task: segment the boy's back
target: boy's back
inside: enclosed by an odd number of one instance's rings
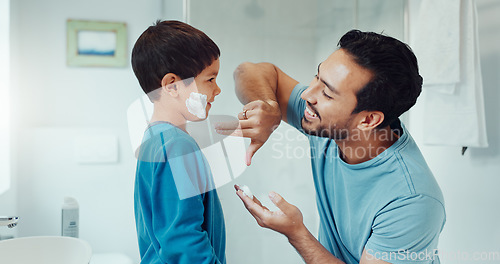
[[[215,190],[209,166],[195,141],[183,131],[168,123],[159,122],[152,125],[146,130],[139,153],[136,175],[135,190],[135,209],[137,232],[142,263],[225,263],[225,232],[223,215],[219,199]]]
[[[217,195],[209,166],[198,145],[187,132],[186,125],[187,121],[196,122],[206,119],[212,103],[221,91],[216,82],[220,65],[219,60],[220,52],[216,44],[202,32],[184,23],[177,21],[159,21],[141,34],[134,47],[132,53],[132,67],[141,87],[154,105],[153,113],[139,150],[135,186],[135,215],[141,260],[143,264],[161,263],[192,264],[202,264],[225,263],[225,234],[224,219],[219,199]]]

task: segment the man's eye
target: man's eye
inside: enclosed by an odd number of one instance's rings
[[[319,78],[317,74],[314,76],[318,81]]]
[[[215,81],[215,78],[211,78],[207,81],[212,82],[213,82],[214,79]]]
[[[323,95],[329,99],[333,99],[334,98],[330,96],[325,93],[325,91],[322,91]]]

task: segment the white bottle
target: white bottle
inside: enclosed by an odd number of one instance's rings
[[[65,197],[64,202],[62,206],[62,218],[61,235],[64,236],[79,238],[79,207],[78,203],[75,198],[69,197]]]

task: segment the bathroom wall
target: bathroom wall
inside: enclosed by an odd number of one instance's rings
[[[440,238],[439,248],[442,254],[441,263],[445,264],[464,263],[498,263],[500,259],[500,227],[498,223],[500,213],[498,209],[500,178],[500,125],[498,114],[500,110],[499,102],[500,72],[500,21],[498,17],[500,10],[500,2],[493,0],[477,0],[478,14],[480,51],[485,103],[487,129],[489,144],[489,148],[469,148],[463,157],[459,147],[447,147],[427,146],[422,144],[423,120],[423,109],[425,105],[423,101],[418,101],[410,115],[410,129],[442,189],[445,199],[447,214],[447,222]]]
[[[402,40],[404,37],[404,12],[405,0],[362,0],[354,1],[332,0],[318,0],[317,11],[316,48],[315,54],[317,63],[324,60],[337,48],[337,44],[341,36],[351,29],[358,29],[364,31],[371,31],[388,35]]]
[[[15,201],[16,191],[13,180],[11,177],[12,167],[11,150],[10,146],[11,136],[11,128],[12,130],[10,115],[10,70],[9,66],[10,56],[10,45],[9,41],[10,29],[10,0],[0,0],[0,80],[2,80],[0,84],[0,216],[14,216],[18,213]],[[0,239],[11,236],[16,235],[16,229],[8,229],[4,227],[0,227]]]
[[[275,63],[284,71],[301,82],[308,84],[315,73],[317,65],[315,61],[316,1],[283,0],[267,1],[253,0],[243,1],[221,0],[208,1],[200,0],[190,0],[190,22],[208,34],[221,48],[221,68],[218,79],[222,92],[216,99],[210,114],[227,114],[235,116],[242,111],[242,107],[235,95],[232,74],[236,66],[245,61],[258,62],[267,61]],[[248,185],[256,196],[269,208],[275,208],[267,197],[268,191],[276,191],[303,211],[305,223],[312,233],[317,233],[317,217],[310,163],[308,158],[309,150],[306,138],[283,122],[269,140],[255,155],[251,166],[233,182],[218,189],[224,210],[227,232],[227,254],[228,263],[304,263],[284,236],[269,230],[260,228],[237,197],[232,186],[235,183]]]
[[[122,252],[139,262],[133,217],[132,198],[135,163],[128,140],[126,109],[141,93],[130,66],[123,68],[68,68],[65,63],[66,19],[90,19],[127,22],[129,50],[141,32],[160,15],[161,0],[119,1],[11,0],[11,42],[12,122],[13,186],[10,191],[0,196],[0,214],[16,213],[22,218],[17,230],[19,236],[42,235],[58,235],[60,231],[60,208],[64,195],[73,196],[79,200],[81,209],[81,237],[90,242],[95,253]],[[335,48],[339,37],[356,22],[350,15],[352,1],[278,1],[266,2],[259,0],[237,1],[213,1],[191,0],[191,22],[214,39],[222,51],[219,84],[223,92],[216,100],[211,113],[236,115],[242,109],[233,92],[232,70],[243,61],[271,61],[301,82],[307,84],[315,73],[317,65]],[[447,252],[499,251],[500,229],[497,224],[500,214],[497,209],[500,163],[499,97],[500,39],[499,4],[494,0],[478,0],[482,66],[488,131],[490,147],[486,149],[470,149],[461,157],[459,149],[419,145],[444,192],[449,219],[441,237],[440,250]],[[266,197],[268,191],[277,191],[303,211],[306,224],[313,233],[317,232],[317,220],[308,154],[307,140],[286,125],[282,125],[256,155],[252,165],[235,182],[249,185],[257,196],[272,208]],[[300,258],[283,236],[259,227],[243,207],[229,184],[218,189],[225,212],[228,234],[227,263],[302,263]],[[112,163],[80,164],[75,156],[75,144],[91,137],[105,138],[107,143],[116,142],[117,161]],[[393,12],[402,5],[379,2],[372,8],[359,10],[357,22],[360,29],[382,31],[402,39],[400,24],[365,19],[371,15],[386,10],[397,18],[402,14]],[[421,103],[412,112],[410,128],[415,139],[421,142]],[[442,259],[442,263],[458,263],[450,259]],[[327,7],[337,9],[327,12]]]
[[[95,0],[83,1],[49,0],[45,1],[25,0],[11,1],[11,16],[12,48],[11,57],[14,133],[12,143],[15,151],[14,178],[17,182],[17,212],[21,218],[17,231],[19,236],[44,235],[60,235],[60,210],[64,196],[73,196],[80,202],[80,237],[91,243],[94,253],[117,252],[126,254],[139,263],[133,211],[133,187],[135,164],[128,137],[126,113],[128,106],[142,93],[129,64],[123,68],[82,68],[66,66],[66,19],[78,19],[126,22],[127,26],[129,52],[141,32],[160,17],[161,4],[160,0],[132,1],[99,1]],[[116,162],[83,164],[78,157],[78,152],[92,155],[110,155],[116,157]],[[104,154],[99,146],[79,144],[95,137],[110,146],[105,149],[110,153]]]

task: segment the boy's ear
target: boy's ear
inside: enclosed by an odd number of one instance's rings
[[[165,74],[161,81],[162,91],[163,92],[170,94],[170,96],[174,97],[178,97],[178,92],[179,86],[175,83],[181,80],[176,74],[170,73],[166,73],[168,74]]]

